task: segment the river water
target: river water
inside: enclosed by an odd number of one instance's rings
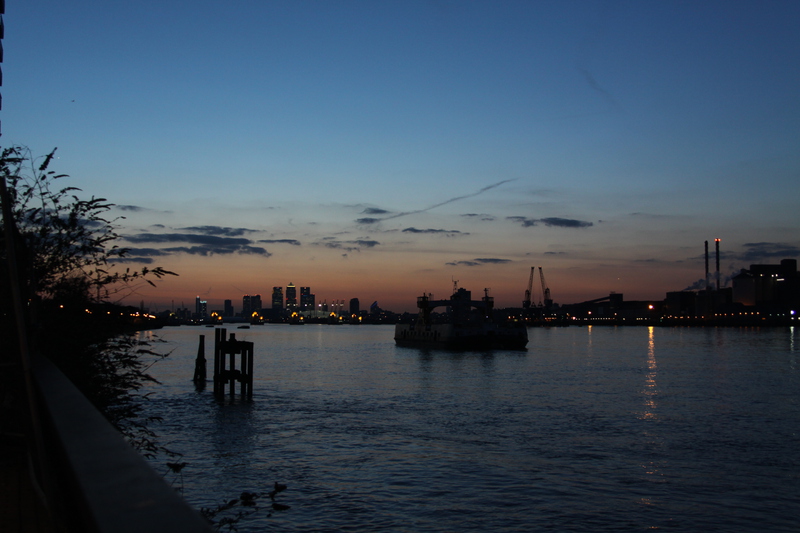
[[[266,325],[227,331],[255,344],[254,400],[215,400],[210,387],[199,393],[191,382],[200,334],[205,335],[210,380],[212,369],[214,330],[195,327],[166,328],[155,332],[173,353],[150,370],[163,383],[152,387],[148,411],[165,419],[155,427],[165,445],[184,454],[181,477],[169,472],[162,457],[154,463],[195,507],[213,507],[246,491],[268,493],[276,480],[289,486],[275,498],[292,509],[272,512],[268,497],[259,498],[260,509],[237,523],[239,531],[559,531],[800,531],[800,330],[791,328],[751,329],[614,327],[574,327],[531,330],[527,352],[450,352],[395,347],[392,326],[310,326]]]

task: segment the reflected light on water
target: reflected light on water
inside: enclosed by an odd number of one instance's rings
[[[655,353],[654,326],[648,326],[648,340],[647,363],[648,372],[645,377],[645,387],[643,391],[645,410],[640,419],[656,419],[656,415],[655,410],[657,406],[656,400],[657,394],[656,374],[657,368]]]
[[[754,330],[694,328],[536,328],[528,353],[423,351],[394,346],[392,326],[277,325],[255,327],[240,333],[255,344],[256,381],[253,402],[214,399],[210,390],[196,392],[192,379],[200,334],[206,334],[206,357],[211,360],[213,337],[204,327],[165,328],[157,333],[173,353],[150,369],[160,385],[150,384],[144,392],[153,392],[144,415],[162,417],[156,429],[163,445],[184,455],[180,482],[185,498],[196,507],[215,507],[248,490],[266,494],[275,481],[290,485],[280,501],[293,507],[288,513],[257,513],[238,524],[239,532],[283,531],[381,531],[450,532],[591,531],[595,533],[665,529],[672,531],[795,531],[800,510],[797,477],[797,429],[800,425],[800,374],[789,367],[800,339],[787,339],[785,329]],[[152,462],[163,473],[166,458]]]

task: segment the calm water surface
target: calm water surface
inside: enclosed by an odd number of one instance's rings
[[[529,351],[460,353],[395,347],[391,326],[267,325],[227,332],[255,343],[254,401],[215,401],[209,389],[198,393],[191,382],[199,335],[206,335],[206,358],[213,359],[213,328],[168,328],[156,332],[173,354],[151,369],[162,384],[154,387],[150,411],[165,418],[156,428],[165,445],[184,454],[183,486],[186,499],[197,507],[214,507],[246,490],[266,493],[276,480],[290,487],[277,498],[292,509],[268,514],[266,507],[238,524],[240,532],[279,529],[283,531],[641,531],[660,528],[676,531],[799,531],[800,510],[800,332],[796,329],[696,329],[585,327],[530,330]],[[163,458],[155,467],[166,472]]]

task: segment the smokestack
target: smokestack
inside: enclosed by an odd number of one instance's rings
[[[715,239],[716,249],[716,276],[717,290],[720,290],[721,286],[720,285],[720,254],[719,250],[720,238]]]
[[[705,244],[705,279],[706,287],[705,285],[706,290],[709,290],[709,255],[708,242],[706,239]]]

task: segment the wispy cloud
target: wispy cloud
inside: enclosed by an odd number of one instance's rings
[[[273,255],[263,248],[251,246],[240,245],[235,247],[219,246],[202,246],[165,248],[164,251],[171,253],[184,253],[192,255],[199,255],[204,256],[233,254],[233,253],[249,255],[259,255],[269,257]]]
[[[592,222],[578,220],[574,219],[570,219],[555,217],[548,218],[544,218],[539,220],[547,226],[561,227],[574,228],[581,228],[594,226]]]
[[[520,223],[524,227],[536,226],[536,219],[530,219],[526,217],[520,216],[509,216],[505,219]]]
[[[480,265],[480,263],[473,261],[463,260],[462,261],[458,261],[448,262],[444,264],[447,266],[476,266]]]
[[[153,257],[164,256],[169,254],[160,249],[154,248],[134,248],[126,248],[124,254],[120,257],[115,259],[114,263],[127,263],[152,264],[154,261]]]
[[[113,204],[112,208],[123,211],[130,212],[140,212],[163,213],[170,213],[173,211],[161,211],[141,206],[133,205],[117,204]]]
[[[466,214],[462,214],[461,217],[476,219],[482,221],[493,221],[497,219],[494,215],[486,214],[468,213]]]
[[[533,227],[540,224],[550,227],[579,228],[584,228],[594,226],[593,222],[557,217],[552,217],[537,219],[520,216],[510,216],[506,219],[519,223],[524,227]]]
[[[265,239],[263,240],[258,240],[257,243],[274,244],[289,244],[295,246],[300,246],[301,242],[295,239]]]
[[[150,257],[122,257],[115,259],[114,263],[120,263],[125,264],[129,263],[142,264],[150,264],[154,263],[154,259]]]
[[[794,245],[782,243],[768,242],[759,242],[755,243],[744,243],[745,251],[740,255],[740,259],[753,262],[767,260],[794,258],[800,257],[800,248]]]
[[[433,228],[425,229],[420,229],[411,227],[401,230],[405,233],[426,234],[442,234],[455,235],[459,234],[464,235],[468,235],[468,233],[462,232],[458,230],[432,229]]]
[[[333,249],[341,249],[348,252],[361,251],[361,248],[373,248],[380,245],[379,241],[368,239],[359,239],[343,241],[330,237],[326,237],[321,240],[324,242],[313,243]]]
[[[364,209],[361,214],[370,215],[378,215],[390,213],[386,210],[385,209],[369,207],[369,208]]]
[[[476,258],[472,260],[463,260],[444,263],[448,266],[476,266],[490,264],[503,264],[512,262],[508,259],[496,258]]]
[[[182,253],[205,256],[219,254],[255,254],[267,257],[273,255],[262,247],[252,246],[253,242],[246,238],[224,237],[213,235],[202,235],[187,233],[142,233],[138,234],[122,236],[126,241],[137,244],[187,244],[195,246],[182,246],[156,249],[161,252],[168,253]]]
[[[187,233],[142,233],[134,235],[127,235],[122,238],[133,243],[166,243],[183,242],[195,244],[223,246],[249,245],[251,241],[245,238],[223,237],[208,235],[202,235]]]
[[[124,211],[137,212],[144,211],[147,209],[140,206],[130,205],[118,205],[120,204],[114,206],[118,209]]]
[[[126,255],[135,256],[158,256],[165,255],[164,251],[160,249],[154,248],[127,248]]]
[[[178,228],[183,231],[191,231],[201,233],[207,235],[219,235],[231,237],[240,236],[246,233],[252,233],[258,231],[256,230],[244,228],[235,228],[216,226],[193,226],[195,227]]]
[[[603,98],[610,106],[615,111],[620,111],[620,107],[616,100],[609,91],[608,91],[599,84],[593,75],[588,69],[579,66],[576,67],[578,71],[583,77],[589,86]]]

